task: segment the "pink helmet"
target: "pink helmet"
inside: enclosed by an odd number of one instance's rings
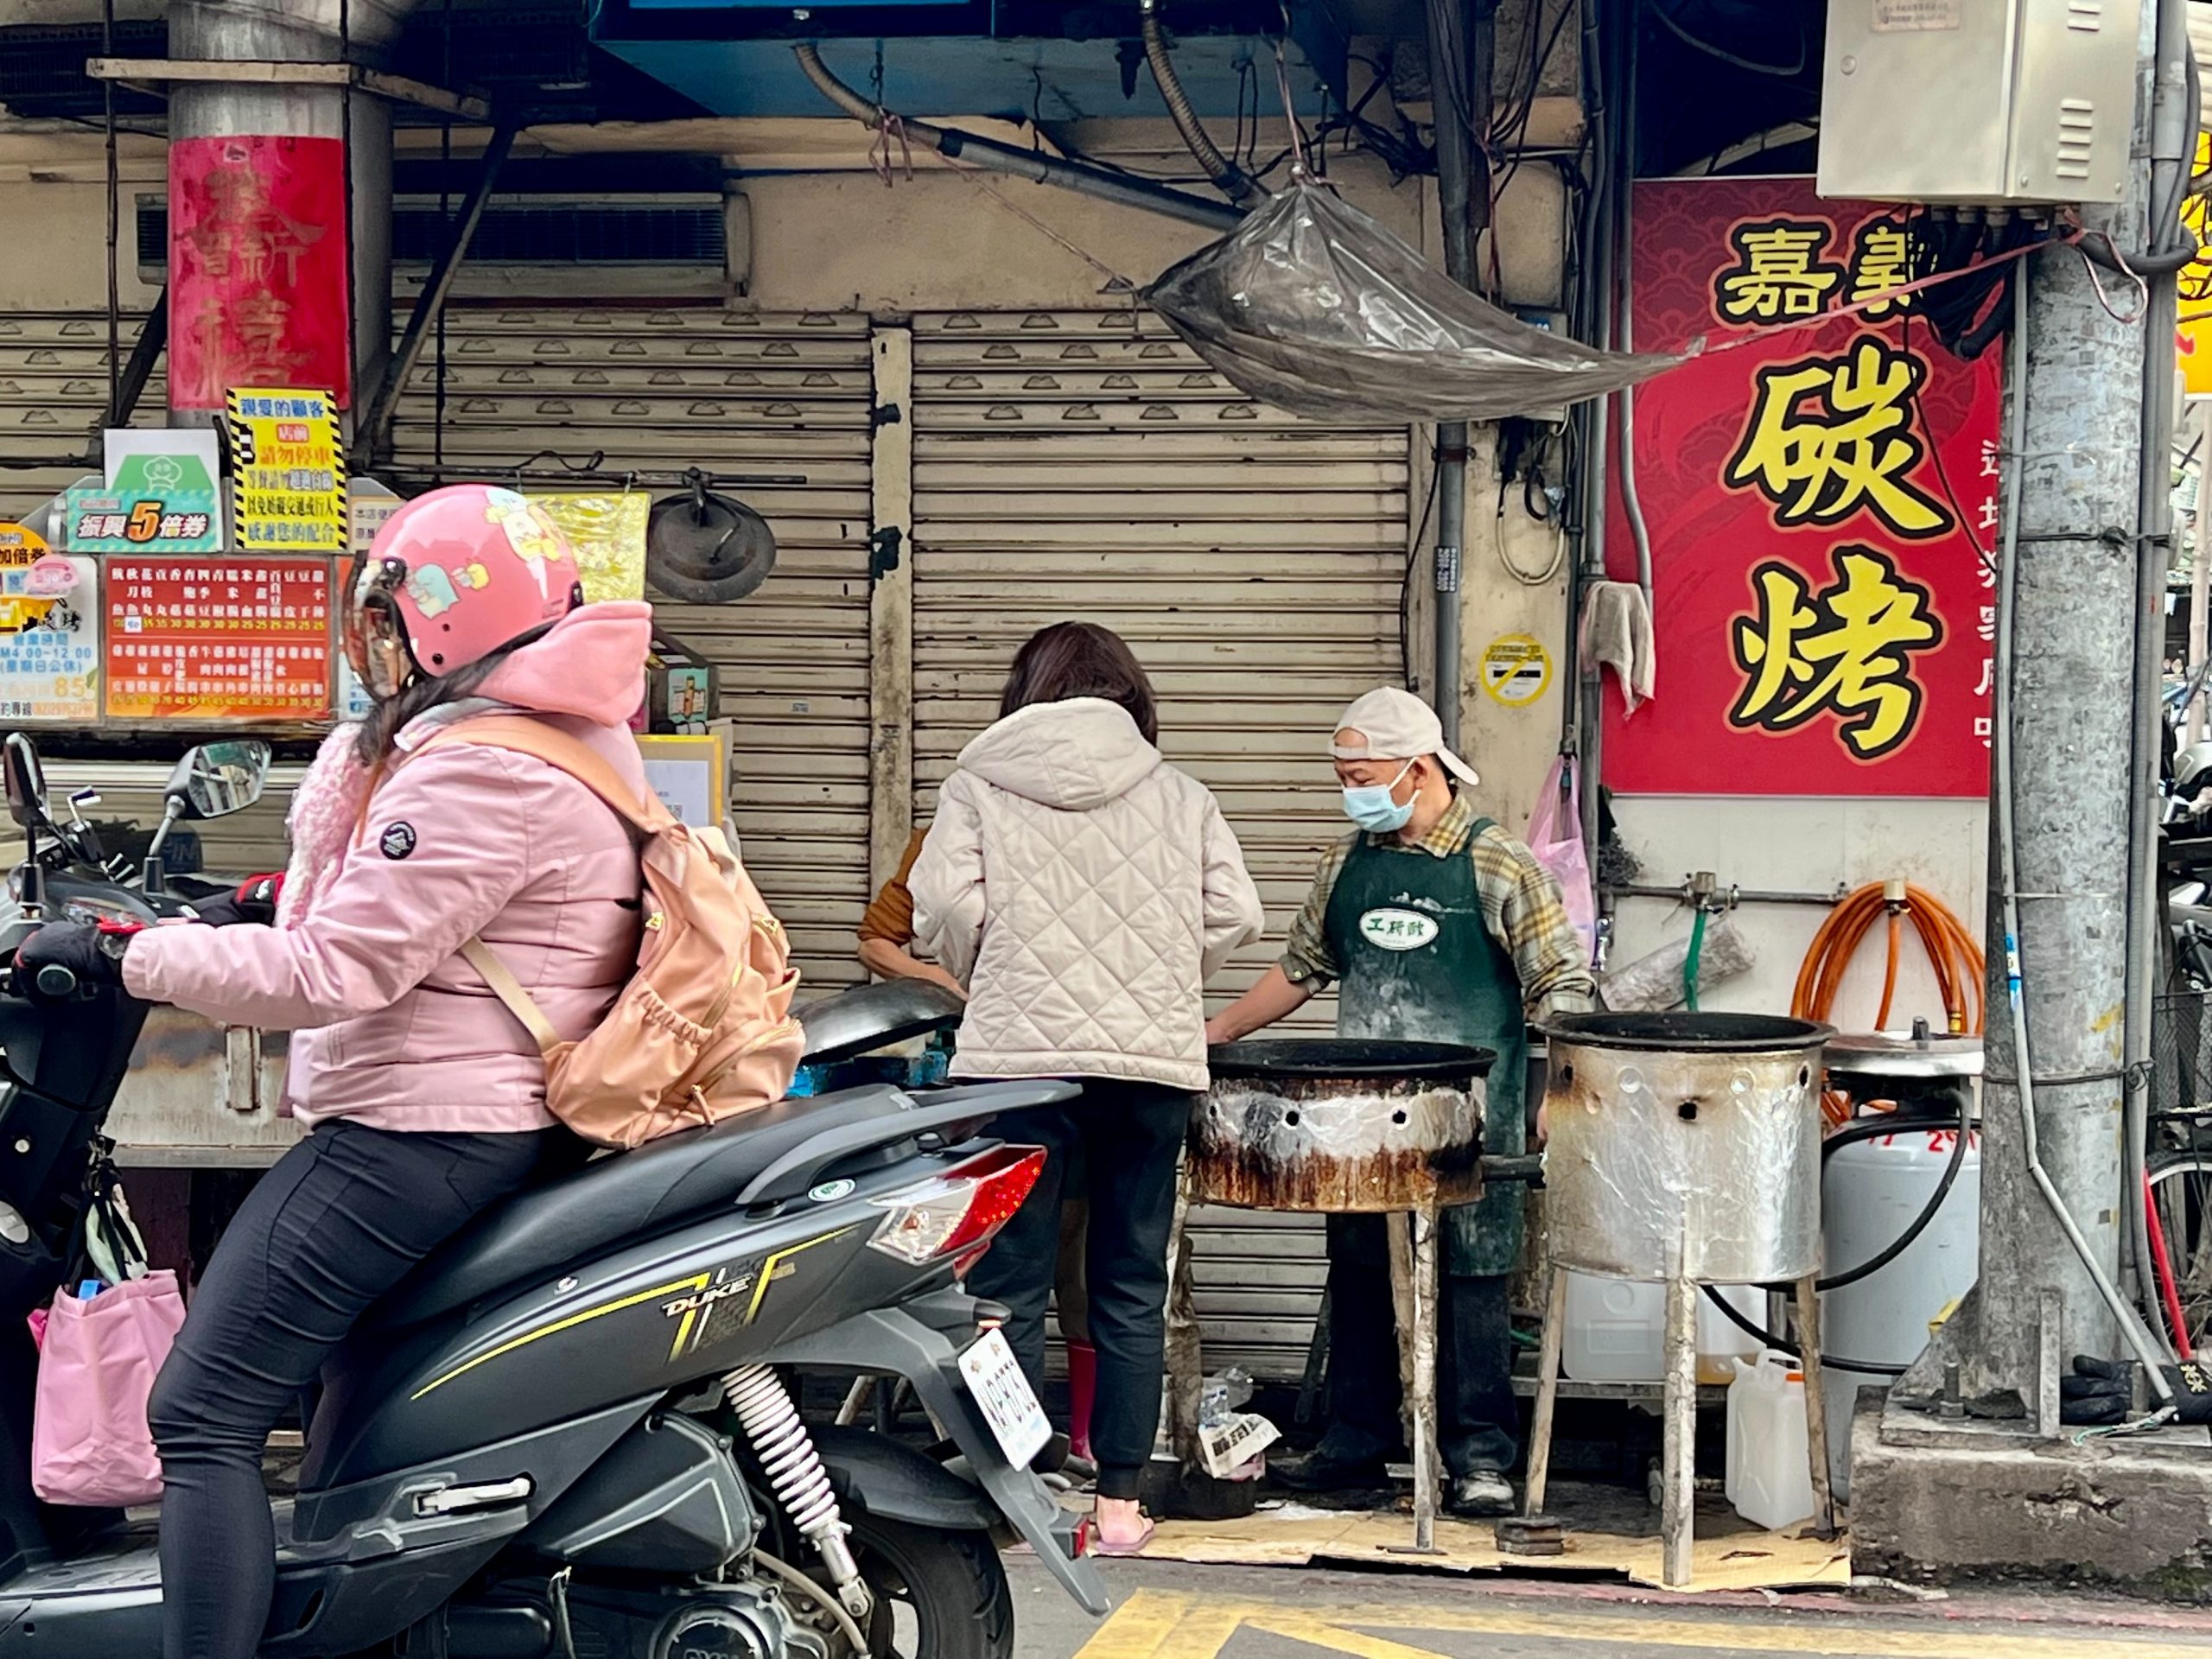
[[[366,557],[357,560],[346,609],[345,631],[347,656],[372,696],[382,701],[418,676],[440,678],[561,619],[582,602],[580,570],[564,535],[542,506],[509,488],[472,484],[437,488],[402,505],[380,529]]]

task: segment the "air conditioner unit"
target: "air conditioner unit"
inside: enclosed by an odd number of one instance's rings
[[[2136,94],[2143,0],[1832,0],[1828,8],[1818,164],[1818,190],[1831,198],[1956,204],[2054,205],[2116,201],[2125,191]]]
[[[726,275],[730,251],[729,199],[723,194],[693,192],[588,197],[518,194],[492,196],[473,239],[464,270],[593,268],[601,271],[647,269]],[[443,213],[436,196],[404,195],[395,198],[391,214],[394,271],[422,271],[434,263],[448,241],[447,219],[461,211],[459,195],[449,199]],[[148,193],[137,200],[136,243],[140,278],[155,286],[167,280],[168,204],[165,195]]]

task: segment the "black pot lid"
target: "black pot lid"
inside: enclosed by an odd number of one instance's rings
[[[820,1064],[850,1058],[906,1040],[957,1027],[965,1005],[953,992],[931,982],[907,979],[862,986],[817,1000],[794,1011],[807,1040],[803,1064]]]
[[[1834,1035],[1834,1027],[1818,1022],[1766,1014],[1675,1010],[1658,1013],[1599,1013],[1561,1015],[1548,1022],[1545,1029],[1553,1045],[1576,1044],[1594,1047],[1651,1052],[1672,1051],[1713,1053],[1758,1053],[1819,1046]]]
[[[1497,1058],[1491,1050],[1456,1045],[1351,1039],[1292,1039],[1241,1042],[1213,1046],[1207,1059],[1212,1077],[1264,1081],[1306,1081],[1332,1079],[1401,1081],[1414,1080],[1464,1084],[1485,1076]]]

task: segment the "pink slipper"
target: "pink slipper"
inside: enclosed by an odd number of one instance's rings
[[[1142,1531],[1133,1540],[1120,1543],[1109,1542],[1102,1538],[1094,1542],[1089,1553],[1093,1555],[1113,1558],[1133,1558],[1141,1556],[1155,1535],[1157,1526],[1151,1517],[1146,1517]]]

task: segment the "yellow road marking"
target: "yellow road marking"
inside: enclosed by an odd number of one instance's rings
[[[1131,1596],[1080,1650],[1077,1659],[1215,1659],[1235,1632],[1243,1627],[1360,1659],[1433,1659],[1433,1650],[1371,1634],[1377,1630],[1423,1631],[1599,1644],[1617,1650],[1694,1647],[1733,1653],[1836,1656],[1840,1659],[2206,1659],[2206,1642],[2017,1634],[2015,1630],[1969,1631],[1935,1625],[1923,1629],[1859,1626],[1854,1618],[1778,1620],[1733,1609],[1712,1620],[1641,1618],[1465,1605],[1323,1605],[1306,1609],[1141,1590]]]
[[[1254,1616],[1246,1621],[1249,1627],[1325,1649],[1353,1656],[1357,1659],[1437,1659],[1432,1650],[1416,1648],[1358,1630],[1338,1628],[1319,1619],[1295,1613],[1276,1613]]]

